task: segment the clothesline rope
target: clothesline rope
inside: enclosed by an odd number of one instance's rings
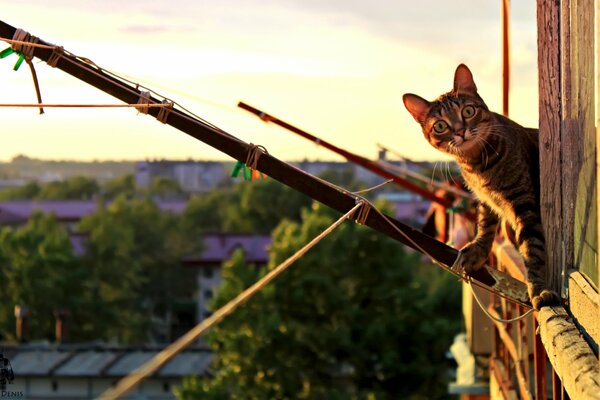
[[[77,55],[66,50],[61,46],[50,44],[35,43],[3,37],[0,37],[1,40],[12,45],[25,44],[33,48],[50,49],[54,51],[47,62],[51,67],[56,67],[59,60],[64,60],[72,64],[83,68],[101,79],[106,80],[139,97],[141,91],[147,91],[167,101],[167,97],[143,85],[114,72],[101,67],[89,58]],[[191,121],[200,122],[216,132],[227,136],[231,138],[236,138],[215,125],[192,112],[179,103],[175,102],[170,102],[174,105],[178,106],[181,116]],[[135,90],[123,83],[135,85]],[[76,61],[83,63],[85,65],[79,65]],[[160,104],[160,100],[156,103]]]
[[[143,107],[150,108],[172,108],[172,103],[154,103],[139,105],[141,104],[59,104],[47,103],[37,104],[19,103],[9,104],[0,103],[0,108],[36,108],[40,107],[49,108],[138,108],[138,109]]]

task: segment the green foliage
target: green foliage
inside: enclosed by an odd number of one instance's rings
[[[396,243],[364,227],[347,222],[295,263],[292,267],[224,321],[209,334],[208,342],[217,354],[210,378],[189,378],[177,392],[179,399],[229,398],[234,399],[417,399],[444,398],[446,390],[446,371],[444,355],[460,325],[459,284],[432,273],[422,275],[420,257],[414,253],[408,254]],[[330,225],[338,215],[323,207],[313,206],[312,213],[305,209],[300,223],[285,220],[274,231],[268,270],[273,268]],[[238,253],[223,268],[224,284],[215,299],[214,308],[221,306],[266,273],[266,269],[258,269],[245,264],[242,255]]]
[[[146,341],[152,337],[164,341],[170,339],[165,328],[175,301],[191,298],[195,283],[193,270],[184,268],[181,262],[182,255],[197,249],[190,247],[195,243],[182,234],[179,217],[160,211],[152,201],[145,199],[127,199],[122,195],[108,206],[100,205],[97,212],[84,218],[79,225],[80,233],[87,235],[87,251],[83,257],[75,257],[68,232],[52,215],[37,214],[24,226],[15,228],[5,227],[0,233],[0,336],[14,340],[15,323],[14,305],[28,306],[32,314],[29,319],[30,339],[54,339],[54,311],[60,309],[69,310],[69,335],[71,341],[116,340],[126,343]]]
[[[131,198],[135,196],[136,192],[136,188],[135,179],[133,174],[127,174],[105,182],[102,186],[102,190],[103,198],[108,199],[113,199],[118,197],[123,196],[127,198]]]
[[[36,199],[50,200],[87,200],[92,198],[99,194],[99,186],[95,179],[82,176],[77,176],[61,181],[56,181],[50,182],[43,186],[40,192],[36,197]]]
[[[117,339],[122,342],[138,342],[147,340],[150,333],[161,326],[151,326],[150,314],[165,321],[175,299],[191,295],[194,286],[193,271],[184,268],[181,263],[181,257],[192,249],[190,241],[181,234],[178,217],[161,211],[151,200],[145,199],[126,200],[123,196],[114,201],[107,207],[102,207],[94,214],[82,219],[79,229],[88,235],[87,247],[84,261],[93,273],[93,286],[88,288],[101,305],[97,311],[107,325],[100,336],[106,339]]]
[[[202,233],[219,231],[249,233],[269,233],[284,219],[300,220],[300,210],[310,204],[310,199],[294,190],[272,179],[256,181],[241,183],[232,188],[221,189],[203,196],[193,197],[188,204],[184,218],[188,232]]]
[[[0,191],[0,201],[17,200],[28,199],[32,199],[36,198],[39,194],[41,190],[40,185],[35,181],[30,181],[21,187],[11,188]]]
[[[15,322],[13,309],[16,304],[30,308],[29,331],[39,338],[54,339],[54,310],[67,309],[72,313],[71,318],[78,323],[84,317],[89,305],[89,299],[82,284],[87,281],[87,270],[74,255],[68,234],[52,215],[35,214],[27,224],[18,228],[5,227],[0,232],[0,246],[2,250],[0,270],[0,329],[4,337],[13,338]],[[81,333],[81,326],[77,323],[73,323],[70,334],[78,338]]]
[[[167,197],[174,197],[181,196],[183,192],[179,184],[176,180],[161,176],[157,176],[152,179],[149,190],[149,194],[164,198]]]

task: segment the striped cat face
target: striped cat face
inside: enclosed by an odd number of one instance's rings
[[[420,125],[426,138],[431,145],[441,151],[459,158],[477,156],[480,152],[487,135],[491,132],[490,111],[477,93],[477,89],[470,70],[462,63],[457,68],[454,79],[454,87],[452,91],[442,95],[437,100],[430,102],[414,94],[405,94],[402,98],[407,109]]]

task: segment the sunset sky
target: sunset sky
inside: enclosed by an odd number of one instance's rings
[[[242,140],[264,145],[274,156],[287,160],[340,160],[335,155],[275,126],[266,124],[236,106],[239,99],[363,156],[374,159],[379,142],[413,159],[441,159],[440,155],[425,142],[419,128],[402,105],[401,96],[411,91],[431,100],[451,88],[454,69],[462,61],[472,69],[480,93],[492,110],[501,111],[501,51],[500,0],[366,0],[173,0],[169,1],[135,0],[30,0],[3,4],[2,20],[73,52],[162,93]],[[49,109],[40,117],[35,109],[0,108],[2,139],[0,160],[8,160],[18,154],[47,159],[109,159],[182,158],[228,160],[227,156],[132,109]],[[537,57],[534,1],[512,2],[511,38],[512,50],[511,118],[524,125],[537,126]],[[36,68],[45,103],[118,103],[115,99],[41,62]],[[36,100],[28,67],[12,72],[16,56],[0,60],[0,103],[31,103]]]

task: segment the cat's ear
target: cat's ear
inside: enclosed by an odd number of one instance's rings
[[[473,79],[473,75],[467,66],[461,63],[457,68],[455,72],[454,81],[454,92],[458,93],[477,94],[477,88],[475,83]]]
[[[425,120],[428,112],[431,106],[431,103],[417,95],[408,93],[403,95],[403,101],[405,106],[409,112],[418,123],[422,124]]]

